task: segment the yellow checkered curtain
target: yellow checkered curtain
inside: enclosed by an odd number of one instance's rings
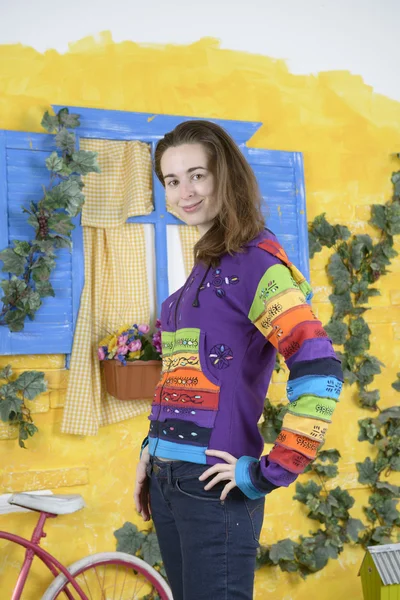
[[[81,149],[97,152],[102,174],[89,174],[85,179],[85,202],[82,213],[82,219],[85,261],[85,285],[82,293],[71,358],[70,373],[62,424],[62,433],[85,435],[96,435],[100,426],[113,423],[138,415],[149,410],[149,400],[119,401],[106,392],[97,355],[98,341],[108,333],[127,323],[148,323],[150,316],[150,303],[146,265],[146,253],[144,228],[141,224],[126,223],[127,217],[148,214],[153,211],[152,198],[152,172],[150,148],[147,144],[135,141],[81,140]]]

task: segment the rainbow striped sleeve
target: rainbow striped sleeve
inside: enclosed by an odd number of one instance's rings
[[[331,341],[307,301],[311,296],[311,288],[299,271],[288,260],[286,264],[275,264],[266,270],[260,281],[248,315],[251,321],[284,358],[290,372],[287,388],[287,394],[290,405],[283,421],[282,429],[271,452],[258,461],[251,457],[241,457],[238,461],[236,470],[238,487],[249,497],[257,498],[280,486],[289,486],[315,457],[323,441],[342,388],[343,376],[340,362],[334,352]]]

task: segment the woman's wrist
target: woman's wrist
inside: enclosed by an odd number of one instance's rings
[[[144,464],[148,464],[150,460],[150,458],[149,449],[147,445],[143,450],[141,456],[140,461],[146,463]]]

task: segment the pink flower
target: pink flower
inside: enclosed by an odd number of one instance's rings
[[[145,324],[140,324],[138,327],[138,329],[141,333],[146,334],[148,333],[150,329],[149,325]]]
[[[105,352],[103,348],[104,347],[99,347],[97,351],[99,360],[105,360],[106,354],[105,356]]]
[[[126,355],[128,353],[129,349],[130,348],[126,345],[122,345],[117,348],[117,355]]]
[[[123,346],[126,345],[128,339],[128,335],[127,334],[125,335],[120,335],[118,338],[118,344],[119,346]]]
[[[128,346],[129,351],[134,352],[139,350],[142,348],[142,344],[140,340],[133,340]]]

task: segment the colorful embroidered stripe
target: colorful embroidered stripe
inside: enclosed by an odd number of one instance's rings
[[[320,419],[324,421],[331,422],[331,417],[337,404],[335,400],[317,397],[310,395],[302,396],[299,399],[292,402],[289,407],[289,412],[301,416],[316,418]]]
[[[303,305],[288,310],[274,321],[268,339],[275,348],[279,350],[279,343],[283,341],[286,337],[290,335],[292,331],[296,326],[309,322],[315,321],[320,326],[322,326],[308,305]]]
[[[179,420],[192,422],[202,427],[213,428],[218,411],[214,410],[203,410],[197,406],[187,407],[177,407],[166,405],[153,404],[149,419],[152,420],[156,420],[163,422],[171,418]]]
[[[174,442],[170,442],[159,438],[149,437],[149,451],[150,455],[154,456],[156,451],[156,456],[160,458],[165,458],[171,460],[182,460],[199,464],[207,464],[207,458],[204,452],[207,450],[207,446],[203,447],[186,444],[182,444]]]
[[[162,372],[173,371],[180,368],[193,368],[197,370],[201,370],[200,357],[198,353],[190,352],[180,352],[178,353],[163,357]]]
[[[291,414],[292,413],[287,412],[283,419],[282,427],[286,430],[291,431],[294,433],[305,435],[319,442],[323,442],[327,431],[327,425],[324,421]]]
[[[194,423],[186,421],[174,419],[169,419],[168,421],[160,422],[157,420],[152,420],[150,424],[149,435],[151,437],[159,437],[159,438],[178,443],[188,443],[203,446],[208,445],[212,431],[212,429],[201,427]]]
[[[279,294],[267,302],[263,312],[256,321],[260,321],[265,330],[268,325],[271,326],[272,321],[286,311],[297,306],[303,305],[307,305],[305,298],[301,291],[298,289],[289,289]]]
[[[276,443],[286,448],[294,450],[312,459],[316,458],[317,451],[321,444],[319,441],[312,440],[308,437],[293,433],[284,429],[283,428],[276,440]]]
[[[218,409],[219,397],[219,391],[198,390],[198,389],[193,390],[185,388],[179,389],[179,387],[161,386],[160,385],[156,388],[155,399],[155,403],[177,407],[196,407],[215,411]]]
[[[284,340],[280,340],[278,344],[278,349],[286,361],[288,359],[300,350],[303,343],[309,339],[328,337],[319,320],[312,322],[307,322],[297,325],[292,331]]]
[[[331,398],[336,400],[338,399],[342,389],[343,383],[335,377],[320,375],[318,376],[306,376],[292,380],[287,383],[287,395],[290,402],[296,400],[303,395],[311,395]]]
[[[276,296],[282,292],[291,288],[294,289],[299,289],[298,285],[294,280],[288,268],[280,264],[276,264],[269,268],[264,274],[260,280],[252,305],[248,314],[249,319],[254,322],[261,314],[265,309],[265,302]]]
[[[276,445],[272,450],[269,455],[269,461],[273,461],[293,473],[301,474],[311,461],[311,459],[293,450],[287,449],[281,446]]]
[[[195,369],[187,368],[179,369],[171,373],[164,373],[158,386],[167,386],[179,388],[184,388],[190,390],[208,390],[218,392],[220,388],[214,384],[201,372]]]
[[[199,353],[200,335],[200,329],[196,328],[184,328],[178,330],[175,332],[162,332],[162,341],[163,357],[168,356],[174,353],[185,352]]]

